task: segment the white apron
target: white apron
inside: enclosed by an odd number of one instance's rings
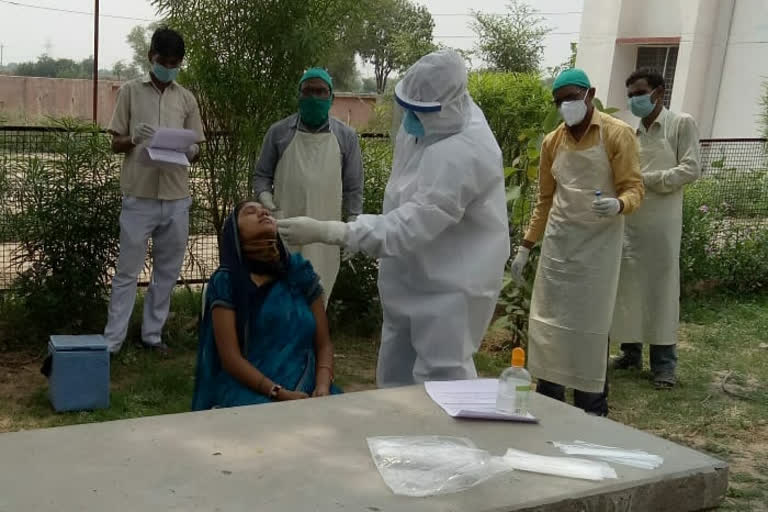
[[[654,345],[676,345],[679,319],[680,274],[679,261],[682,227],[683,189],[670,194],[659,194],[647,189],[643,203],[626,221],[620,280],[611,335],[612,340],[623,343],[644,343]],[[639,134],[641,164],[643,173],[658,170],[668,170],[678,165],[676,152],[669,143],[666,131],[668,123],[664,123],[663,138],[646,133]]]
[[[324,221],[340,221],[342,214],[342,160],[340,146],[333,132],[317,133],[309,133],[298,130],[282,156],[275,171],[274,190],[274,197],[276,205],[282,212],[285,218],[305,216]],[[299,252],[310,261],[319,277],[325,293],[326,305],[331,295],[340,266],[340,247],[321,244],[313,244],[300,247],[287,247],[291,252]]]
[[[585,150],[573,150],[566,141],[559,148],[551,170],[557,185],[544,236],[539,265],[534,286],[529,325],[529,370],[537,378],[586,392],[602,392],[604,388],[609,334],[618,284],[624,222],[623,216],[600,217],[591,210],[596,190],[600,190],[604,198],[615,197],[614,175],[602,139],[602,127],[600,144]]]

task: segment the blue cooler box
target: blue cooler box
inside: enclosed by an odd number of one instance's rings
[[[109,407],[110,399],[109,385],[110,381],[110,358],[105,339],[100,335],[85,335],[81,336],[50,336],[49,349],[52,359],[52,366],[49,381],[49,397],[54,409],[58,412],[101,409]]]

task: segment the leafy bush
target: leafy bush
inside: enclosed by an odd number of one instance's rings
[[[470,93],[477,104],[483,111],[502,151],[505,165],[510,166],[515,158],[520,154],[521,148],[526,146],[526,141],[520,139],[528,132],[542,133],[545,119],[552,109],[552,99],[550,91],[544,87],[537,74],[518,73],[480,72],[470,74],[468,86]]]
[[[378,262],[364,255],[358,255],[349,263],[343,263],[333,291],[330,312],[333,325],[344,326],[346,332],[355,331],[361,335],[372,335],[378,328],[382,319],[377,286]],[[361,145],[365,173],[364,196],[364,214],[378,214],[382,212],[384,194],[391,170],[393,151],[390,141],[384,138],[378,139],[362,138]]]
[[[10,164],[10,189],[17,192],[11,207],[5,204],[11,238],[19,243],[13,258],[27,264],[12,286],[10,300],[5,306],[15,309],[17,314],[5,316],[15,324],[10,326],[16,338],[43,337],[53,333],[75,334],[100,331],[103,326],[109,292],[110,274],[115,267],[119,249],[119,216],[120,208],[119,163],[111,151],[109,139],[94,126],[63,120],[54,123],[54,128],[62,130],[49,132],[49,152],[34,155]]]
[[[683,233],[681,243],[681,279],[684,293],[691,293],[717,287],[743,293],[761,290],[768,286],[768,230],[764,224],[747,216],[739,205],[722,201],[720,192],[726,187],[725,176],[719,179],[705,178],[688,187],[684,197],[683,220]],[[748,195],[752,182],[736,179],[736,189],[729,179],[726,188]]]
[[[553,108],[551,94],[536,74],[516,73],[482,72],[470,75],[469,88],[475,101],[483,111],[502,151],[504,160],[511,242],[513,253],[522,240],[535,201],[541,145],[545,135],[556,127],[559,121],[557,111]],[[538,257],[538,247],[532,252],[526,275],[526,283],[521,286],[514,282],[508,272],[505,277],[499,300],[498,317],[493,327],[511,331],[513,345],[526,345],[528,320],[532,288]]]

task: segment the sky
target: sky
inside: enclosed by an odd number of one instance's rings
[[[45,53],[55,58],[84,59],[93,53],[93,15],[61,12],[65,10],[93,13],[94,0],[0,0],[0,43],[3,47],[3,63],[30,61]],[[131,51],[124,39],[133,26],[156,19],[156,13],[149,0],[100,0],[100,68],[110,68],[119,60],[131,61]],[[433,14],[436,25],[434,34],[436,41],[455,48],[471,49],[476,41],[468,22],[472,19],[467,15],[470,9],[488,13],[503,13],[508,0],[420,0]],[[540,11],[553,33],[547,36],[543,67],[559,65],[570,56],[570,42],[578,40],[583,0],[527,0],[529,4]]]

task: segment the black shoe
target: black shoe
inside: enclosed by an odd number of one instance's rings
[[[619,356],[612,357],[609,363],[609,368],[613,370],[642,370],[642,361],[630,356],[625,353],[621,353],[623,354]]]

